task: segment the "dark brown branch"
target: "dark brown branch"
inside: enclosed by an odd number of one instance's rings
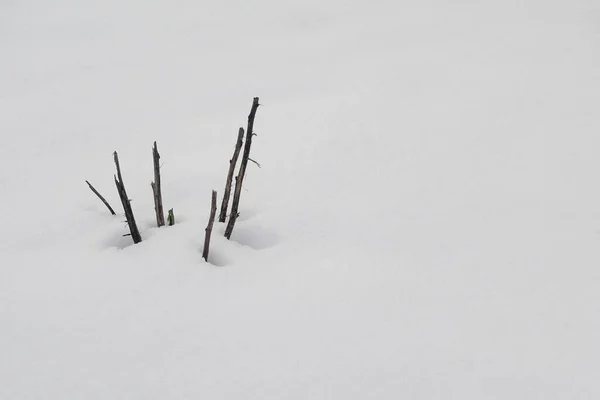
[[[252,142],[254,121],[257,109],[259,105],[259,98],[255,96],[248,119],[248,123],[246,133],[246,140],[242,159],[236,182],[230,217],[225,232],[225,238],[230,239],[235,223],[239,215],[239,210],[238,212],[240,198],[242,187],[250,152]]]
[[[219,222],[226,222],[227,211],[230,195],[231,194],[232,180],[235,168],[243,142],[244,129],[240,127],[238,132],[238,136],[233,156],[229,163],[230,163],[229,169],[228,173],[223,197],[219,217]]]
[[[117,177],[119,182],[123,182],[121,174],[120,166],[117,152],[115,151],[113,155],[114,155],[114,161],[116,165],[117,173],[116,179]]]
[[[137,227],[131,206],[131,202],[127,195],[121,173],[117,152],[115,150],[114,155],[114,160],[116,167],[117,171],[117,175],[115,175],[115,183],[122,203],[130,233],[133,239],[134,243],[138,243],[142,241],[141,236]]]
[[[100,193],[91,185],[89,181],[86,180],[86,182],[93,193],[95,193],[99,198],[105,205],[108,208],[112,215],[116,215],[114,211],[110,205]]]
[[[154,182],[150,183],[153,191],[157,226],[160,227],[165,225],[162,197],[161,186],[160,167],[159,162],[160,156],[157,149],[157,145],[155,140],[153,148],[154,177]]]
[[[203,252],[202,256],[207,262],[208,256],[210,243],[211,235],[214,223],[217,206],[217,192],[213,190],[212,192],[211,209],[208,225],[205,229],[205,236]]]

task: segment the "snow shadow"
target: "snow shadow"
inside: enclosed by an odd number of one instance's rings
[[[252,248],[258,250],[266,249],[274,246],[280,242],[280,237],[274,232],[259,226],[246,227],[244,226],[236,226],[232,234],[232,240],[238,243]]]
[[[131,236],[124,236],[118,233],[116,233],[111,235],[104,239],[102,247],[106,249],[115,248],[121,250],[127,247],[134,245],[133,241]]]
[[[226,254],[221,252],[222,251],[210,249],[208,257],[208,264],[217,267],[223,267],[227,266],[231,264],[231,260],[230,259]],[[201,255],[202,251],[200,251]],[[204,259],[201,260],[204,261]]]
[[[103,248],[116,248],[121,250],[134,245],[132,238],[129,234],[129,229],[125,223],[121,229],[116,229],[106,233],[105,238],[102,242]],[[148,240],[158,234],[159,234],[160,230],[166,228],[157,228],[154,221],[154,225],[149,228],[145,228],[147,224],[144,221],[142,227],[143,228],[139,229],[142,237],[142,241]]]

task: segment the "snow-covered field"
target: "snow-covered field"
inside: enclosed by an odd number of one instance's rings
[[[600,5],[596,0],[440,1],[159,1],[8,0],[0,3],[0,210],[0,399],[557,399],[600,399]],[[260,96],[252,156],[263,168],[250,164],[232,242],[223,237],[224,224],[215,225],[209,264],[200,259],[212,188],[221,195],[238,128],[245,125],[253,96]],[[132,246],[121,215],[111,216],[83,182],[88,178],[122,215],[114,183],[112,151],[119,150],[124,179],[144,241]],[[161,154],[165,208],[175,208],[175,227],[154,228],[151,145],[156,139]]]

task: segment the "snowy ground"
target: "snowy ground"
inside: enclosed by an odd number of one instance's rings
[[[409,1],[244,2],[31,0],[0,2],[0,177],[3,224],[0,239],[0,399],[600,399],[600,114],[600,4],[592,0],[475,2]],[[223,225],[215,226],[209,265],[200,259],[212,188],[221,194],[238,127],[244,125],[254,95],[261,98],[252,155],[263,167],[250,166],[241,202],[241,216],[230,243],[222,237]],[[121,213],[113,179],[112,151],[119,150],[124,178],[145,241],[132,246],[121,216],[112,217],[84,184],[88,178]],[[176,227],[153,228],[151,144],[156,139],[161,153],[165,207],[175,209]]]

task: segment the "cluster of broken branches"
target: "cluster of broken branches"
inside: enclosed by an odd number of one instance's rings
[[[229,162],[229,166],[224,193],[219,214],[218,221],[224,223],[229,215],[229,219],[225,229],[224,236],[230,240],[237,219],[240,215],[239,208],[241,194],[247,167],[249,161],[260,167],[259,163],[250,158],[252,139],[255,134],[253,129],[255,117],[259,104],[259,97],[254,97],[248,117],[247,128],[239,128],[237,139],[233,155]],[[115,183],[123,208],[126,221],[130,232],[122,236],[131,236],[135,244],[141,242],[142,238],[136,223],[131,203],[126,191],[117,152],[115,151],[113,155],[116,171],[114,178]],[[151,183],[157,227],[165,226],[165,219],[162,195],[160,168],[160,155],[155,141],[152,149],[154,172],[154,179]],[[213,190],[211,197],[211,206],[208,224],[205,230],[204,248],[202,254],[203,258],[208,261],[209,246],[217,209],[217,192]],[[231,210],[228,215],[229,201],[231,196],[232,182],[236,166],[242,147],[244,147],[240,165],[235,181]],[[114,216],[115,212],[105,198],[86,180],[90,189],[105,205]],[[172,207],[168,212],[167,222],[169,226],[174,225],[175,219]]]
[[[130,233],[123,236],[131,236],[135,244],[141,242],[142,238],[136,223],[130,199],[127,194],[123,180],[121,169],[117,152],[115,150],[113,157],[116,168],[116,173],[114,179],[118,194],[122,204],[126,220]],[[165,226],[161,188],[160,166],[159,163],[160,155],[159,155],[156,140],[153,146],[154,176],[154,180],[151,184],[154,199],[157,227]],[[116,214],[105,198],[92,186],[90,182],[85,180],[91,191],[97,195],[110,211],[112,215]],[[169,225],[174,224],[174,216],[172,219],[173,223]],[[171,216],[173,210],[169,210]]]

